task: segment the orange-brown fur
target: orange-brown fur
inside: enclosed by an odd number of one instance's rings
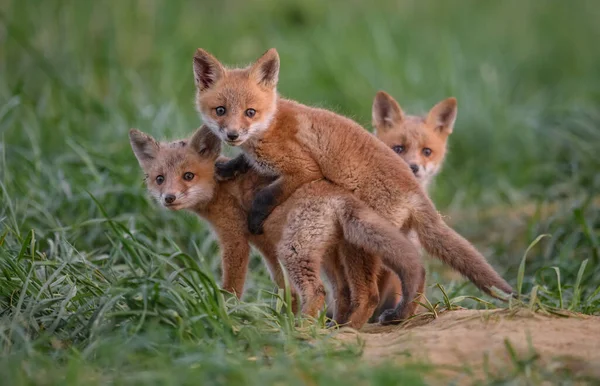
[[[426,191],[434,178],[441,169],[446,153],[448,139],[453,130],[457,112],[457,103],[455,98],[448,98],[438,103],[423,117],[406,114],[395,99],[384,91],[379,91],[374,98],[372,110],[373,126],[375,130],[375,136],[399,155],[399,162],[406,162],[421,185]],[[378,285],[381,291],[380,295],[382,299],[387,298],[388,304],[397,303],[401,292],[400,280],[388,270],[384,269],[379,274]],[[416,234],[413,230],[408,236],[417,248],[421,248]],[[382,303],[374,315],[381,313],[386,305]]]
[[[405,233],[415,229],[421,243],[430,254],[439,258],[466,276],[485,292],[491,293],[492,285],[511,294],[513,289],[494,270],[471,244],[446,225],[430,200],[415,178],[407,164],[397,162],[397,155],[383,143],[367,132],[356,122],[327,110],[309,107],[280,97],[276,91],[279,69],[279,56],[272,48],[248,68],[227,70],[212,55],[199,48],[194,58],[194,71],[197,89],[197,107],[207,125],[223,140],[232,145],[241,147],[245,154],[266,174],[277,177],[271,184],[257,193],[250,211],[249,227],[252,232],[260,232],[261,224],[272,208],[285,201],[299,186],[324,178],[351,192]],[[397,270],[403,285],[402,300],[395,310],[382,314],[380,321],[387,322],[403,319],[408,315],[407,308],[416,295],[417,289],[407,286],[402,275]],[[228,137],[231,132],[235,133],[235,141]]]
[[[448,136],[452,133],[457,113],[457,103],[455,98],[448,98],[438,103],[424,116],[406,115],[396,100],[384,91],[379,91],[374,98],[372,110],[373,124],[375,131],[375,136],[386,144],[399,155],[399,162],[406,162],[423,188],[427,189],[435,176],[441,169],[446,153]],[[386,309],[392,308],[400,301],[401,291],[401,284],[398,277],[383,266],[378,275],[378,285],[381,301],[373,316],[377,316]],[[417,234],[412,230],[408,236],[414,243],[416,248],[420,248]],[[343,281],[343,268],[341,264],[337,264],[339,272],[331,276]],[[341,293],[336,297],[341,298],[347,290],[343,285],[333,285],[341,288]],[[330,258],[325,261],[335,261]]]
[[[405,114],[398,103],[387,93],[379,91],[374,99],[372,113],[376,137],[397,153],[410,167],[420,184],[427,189],[433,178],[441,170],[446,153],[448,136],[452,133],[457,113],[457,103],[455,98],[448,98],[435,105],[424,117]]]
[[[406,239],[397,237],[394,227],[349,193],[322,179],[307,184],[299,189],[274,211],[266,222],[264,235],[253,235],[248,232],[246,222],[247,211],[255,191],[269,183],[271,179],[252,170],[230,181],[217,181],[214,176],[215,161],[220,152],[220,141],[208,128],[201,128],[189,140],[160,143],[135,129],[130,132],[132,148],[147,176],[147,188],[157,200],[168,208],[192,210],[210,223],[217,234],[222,248],[223,272],[223,288],[240,296],[242,294],[248,261],[249,243],[255,245],[263,255],[275,282],[281,287],[285,283],[277,260],[278,254],[295,288],[302,295],[303,313],[313,316],[323,307],[324,290],[319,278],[320,265],[326,252],[341,244],[352,250],[359,250],[369,256],[381,256],[384,261],[395,261],[400,253],[409,257],[401,266],[408,276],[420,278],[422,269],[415,249]],[[349,253],[344,275],[350,278],[348,303],[340,302],[335,317],[340,322],[358,328],[371,316],[379,301],[379,292],[375,278],[380,266],[379,258],[353,260],[354,255]],[[193,174],[188,181],[184,180],[189,173]],[[176,197],[167,203],[167,197]],[[158,183],[158,175],[163,179]]]

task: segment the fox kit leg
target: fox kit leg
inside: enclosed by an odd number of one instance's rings
[[[279,257],[283,260],[287,272],[290,279],[299,293],[302,301],[302,314],[313,317],[316,317],[325,304],[325,288],[320,278],[320,259],[315,259],[314,256],[318,256],[324,252],[325,248],[317,248],[313,245],[302,244],[295,242],[293,239],[281,240]]]
[[[378,273],[377,282],[380,298],[380,302],[373,314],[370,320],[377,321],[380,314],[385,310],[393,308],[400,302],[402,293],[400,280],[395,274],[386,267],[381,267]]]
[[[422,286],[425,278],[425,271],[418,252],[403,232],[399,232],[396,227],[384,219],[360,201],[351,196],[342,208],[340,218],[345,239],[352,244],[362,248],[368,253],[380,257],[385,265],[399,276],[402,287],[402,298],[394,310],[387,313],[385,322],[400,321],[414,314],[417,305],[414,301],[419,290]]]
[[[369,319],[378,305],[380,300],[379,291],[377,285],[377,274],[381,266],[381,260],[377,257],[368,253],[361,248],[355,247],[346,243],[342,243],[339,248],[345,276],[350,286],[350,306],[344,319],[344,323],[353,328],[361,328]]]
[[[325,302],[325,288],[320,277],[322,258],[332,249],[334,241],[339,239],[340,231],[336,224],[336,218],[330,205],[326,205],[323,201],[308,200],[294,208],[288,215],[288,222],[283,232],[281,240],[278,246],[278,255],[287,271],[291,281],[300,294],[302,301],[302,313],[315,318],[323,307]]]
[[[269,185],[256,192],[255,196],[248,214],[248,229],[253,234],[263,234],[263,224],[267,217],[278,204],[286,200],[303,182],[293,183],[295,179],[279,177]],[[237,175],[247,172],[251,166],[250,162],[244,154],[240,154],[239,156],[226,162],[215,163],[217,177],[223,180],[233,179]]]
[[[350,287],[346,278],[341,258],[337,246],[334,246],[327,251],[323,258],[321,269],[325,274],[331,286],[331,294],[330,298],[333,300],[331,310],[332,308],[331,319],[340,324],[346,323],[351,301],[350,294]]]
[[[222,284],[224,290],[235,294],[239,299],[243,292],[249,257],[250,247],[247,240],[244,236],[244,232],[237,232],[231,229],[223,229],[221,233],[217,228],[222,252],[222,271],[223,279]]]
[[[253,234],[263,234],[263,224],[268,216],[277,205],[278,200],[276,199],[282,194],[282,178],[280,177],[275,181],[257,192],[252,202],[252,205],[248,214],[248,229]]]
[[[417,295],[413,301],[406,307],[402,310],[399,304],[396,308],[384,310],[379,317],[379,322],[382,324],[390,324],[397,323],[415,314],[417,308],[419,304],[418,303],[420,300],[424,291],[425,283],[425,271],[423,270],[419,278],[419,285],[417,291]],[[404,303],[404,299],[402,299],[401,304]]]
[[[264,250],[260,249],[270,274],[272,280],[279,288],[284,289],[286,284],[285,283],[284,273],[283,273],[277,254],[276,247]],[[300,300],[299,296],[293,284],[290,284],[291,300],[292,301],[291,308],[293,313],[297,313],[299,308]]]

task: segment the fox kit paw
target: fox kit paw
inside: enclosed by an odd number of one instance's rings
[[[379,323],[383,325],[394,324],[398,324],[403,321],[401,315],[400,317],[400,312],[399,312],[395,309],[389,309],[384,311],[383,311],[379,317]]]
[[[215,174],[218,180],[224,181],[234,179],[237,175],[246,173],[250,169],[250,164],[243,154],[241,154],[235,158],[224,162],[220,161],[215,163]]]
[[[225,181],[234,179],[238,173],[237,168],[235,168],[235,165],[231,165],[231,161],[226,162],[215,162],[215,175],[219,181]]]
[[[255,235],[259,235],[263,234],[264,230],[263,229],[263,224],[265,219],[265,215],[263,213],[257,212],[252,212],[252,210],[249,214],[248,219],[248,228],[251,234]]]

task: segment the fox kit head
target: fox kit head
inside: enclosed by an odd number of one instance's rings
[[[130,141],[134,153],[146,176],[146,182],[148,190],[155,199],[162,205],[170,210],[191,209],[207,204],[213,197],[216,184],[214,177],[214,163],[220,152],[220,140],[207,128],[203,126],[188,140],[184,140],[169,142],[158,142],[150,136],[136,129],[131,129],[129,133]]]
[[[395,100],[387,93],[380,91],[375,97],[372,110],[373,124],[376,130],[376,136],[387,145],[391,147],[410,167],[416,177],[423,186],[427,186],[440,169],[445,155],[448,136],[452,133],[457,111],[457,102],[455,98],[448,98],[435,105],[425,117],[406,115]]]
[[[276,89],[280,65],[278,53],[275,49],[270,49],[251,66],[240,69],[227,69],[214,57],[203,49],[198,49],[193,60],[194,75],[197,91],[196,100],[197,108],[201,115],[204,123],[220,138],[231,146],[238,146],[242,144],[249,138],[259,134],[268,128],[275,113],[277,93]]]

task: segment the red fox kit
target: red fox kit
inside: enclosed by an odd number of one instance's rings
[[[255,194],[248,218],[249,231],[260,234],[263,223],[276,206],[282,203],[299,187],[307,183],[325,178],[356,196],[383,217],[391,222],[404,234],[413,229],[426,250],[466,276],[483,291],[493,294],[490,288],[494,286],[505,292],[512,293],[512,288],[494,270],[469,242],[447,226],[418,182],[407,164],[398,162],[394,152],[352,120],[323,109],[313,108],[279,97],[276,90],[279,71],[279,57],[275,49],[269,50],[250,67],[227,70],[214,56],[199,48],[194,57],[194,73],[197,90],[197,107],[206,125],[227,144],[241,147],[244,153],[243,157],[219,167],[218,173],[229,176],[244,163],[252,163],[267,175],[276,176],[275,180]],[[380,318],[381,323],[405,319],[409,314],[408,306],[414,298],[403,290],[402,300],[395,309],[384,312]],[[284,259],[295,255],[297,251],[292,246],[282,251]]]
[[[457,103],[455,98],[448,98],[435,105],[425,117],[415,116],[405,114],[397,102],[387,93],[379,91],[374,99],[372,113],[376,137],[398,154],[406,162],[421,185],[427,189],[433,178],[441,169],[445,156],[448,137],[452,133],[457,113]]]
[[[230,181],[216,181],[214,173],[215,163],[220,153],[220,141],[207,127],[202,127],[188,140],[169,142],[158,142],[151,137],[137,130],[130,130],[130,141],[134,152],[145,174],[148,189],[158,202],[172,210],[188,209],[194,212],[208,221],[218,236],[222,251],[224,289],[240,296],[243,290],[249,254],[249,242],[258,248],[264,257],[274,281],[283,288],[284,283],[278,260],[279,255],[295,289],[301,294],[303,313],[315,317],[324,304],[324,289],[319,277],[321,262],[327,277],[339,274],[338,268],[326,260],[329,251],[343,244],[350,252],[344,256],[343,266],[345,279],[331,280],[334,284],[340,280],[349,282],[349,304],[336,304],[335,319],[340,323],[346,323],[355,328],[361,327],[373,313],[379,302],[379,292],[376,279],[381,260],[401,275],[403,290],[412,297],[421,288],[424,280],[424,271],[416,250],[406,237],[398,234],[394,226],[382,218],[351,194],[323,179],[317,180],[302,186],[272,212],[265,224],[265,234],[252,236],[247,229],[247,212],[256,191],[268,185],[273,179],[250,170]],[[358,250],[361,258],[356,259],[353,250]],[[218,158],[222,163],[228,159]],[[415,304],[410,306],[414,312]]]
[[[398,103],[387,93],[381,91],[376,94],[373,102],[372,113],[375,136],[400,156],[399,162],[406,162],[422,187],[427,190],[434,177],[441,169],[445,157],[447,141],[453,129],[457,111],[456,98],[448,98],[435,105],[425,117],[409,115],[405,114]],[[379,276],[380,295],[382,299],[386,298],[388,304],[397,304],[399,300],[400,288],[399,279],[388,270],[382,269]],[[417,234],[411,231],[408,237],[414,242],[416,247],[420,248]],[[383,310],[378,308],[375,314],[379,314]],[[386,307],[384,303],[379,307]]]

